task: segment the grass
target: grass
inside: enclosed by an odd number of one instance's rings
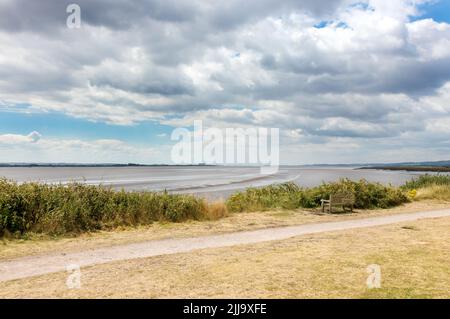
[[[163,297],[182,298],[190,297],[259,298],[450,298],[450,272],[450,239],[449,235],[450,217],[379,227],[302,236],[282,241],[203,250],[190,253],[124,261],[82,268],[82,289],[69,291],[65,284],[67,273],[59,273],[2,283],[0,297],[132,297],[159,298]],[[86,199],[92,198],[105,202],[97,207],[99,229],[107,231],[83,232],[79,228],[69,234],[63,231],[67,228],[53,228],[60,231],[47,232],[45,228],[35,232],[46,223],[37,222],[35,226],[24,232],[22,237],[40,240],[0,240],[0,260],[35,254],[71,252],[155,239],[185,237],[300,224],[448,208],[450,182],[431,176],[412,181],[399,189],[362,182],[341,181],[310,189],[304,189],[291,185],[266,186],[262,191],[251,189],[240,203],[245,211],[247,203],[260,210],[243,214],[228,214],[224,203],[211,203],[198,199],[199,206],[192,205],[191,196],[177,196],[164,193],[134,193],[116,192],[100,187],[74,185],[37,188],[55,202],[76,205],[82,203],[69,196],[63,197],[64,191],[77,191],[76,195]],[[317,209],[295,208],[306,198],[315,205],[315,196],[323,196],[347,186],[365,206],[368,202],[371,208],[397,202],[399,191],[404,197],[415,191],[413,200],[397,207],[360,210],[347,214],[319,214]],[[115,199],[116,194],[138,196],[134,205],[150,196],[157,200],[176,202],[185,199],[187,203],[174,213],[164,213],[172,206],[166,205],[143,208],[132,223],[122,217],[112,219],[99,209],[107,206],[109,196]],[[4,208],[6,194],[22,194],[23,207],[51,207],[42,204],[43,195],[32,188],[29,184],[19,185],[11,183],[13,192],[0,192],[0,207]],[[365,282],[367,277],[366,266],[374,263],[382,266],[382,289],[367,289]],[[127,206],[125,200],[119,197],[118,203],[122,203],[122,213],[139,206]],[[200,214],[185,214],[189,207],[201,207]],[[170,216],[180,216],[181,223],[173,223]],[[55,195],[46,193],[56,188]],[[122,231],[108,231],[117,227]],[[45,217],[46,210],[41,208],[41,212]]]
[[[415,200],[423,200],[432,199],[450,201],[450,188],[449,186],[437,185],[432,185],[434,186],[430,186],[422,188],[417,190],[417,193],[415,197]]]
[[[364,209],[391,208],[415,200],[450,200],[450,177],[445,175],[424,175],[407,183],[399,188],[361,180],[357,182],[345,179],[311,188],[302,188],[293,183],[287,183],[267,186],[259,188],[249,188],[231,195],[226,202],[210,202],[192,195],[169,194],[165,192],[133,192],[117,191],[101,186],[91,186],[83,184],[53,185],[34,183],[19,184],[0,178],[0,237],[29,238],[35,234],[42,234],[51,236],[70,235],[102,230],[110,230],[120,227],[133,227],[151,224],[155,222],[182,222],[190,220],[214,220],[222,218],[230,212],[251,212],[284,209],[290,210],[316,208],[320,205],[320,199],[329,198],[330,194],[341,191],[349,191],[355,195],[355,208]]]
[[[445,201],[450,201],[450,175],[430,175],[426,174],[405,183],[401,188],[409,193],[411,198],[415,200],[432,200],[430,199]]]
[[[268,210],[276,208],[285,208],[289,209],[302,208],[313,208],[320,206],[320,200],[329,198],[330,194],[342,191],[352,192],[355,196],[355,208],[363,209],[384,208],[394,207],[409,201],[405,192],[397,188],[376,183],[372,183],[362,180],[357,182],[346,179],[342,179],[337,182],[323,184],[319,186],[311,188],[302,188],[293,183],[287,183],[257,188],[249,188],[244,191],[233,194],[227,201],[227,208],[233,212]]]
[[[286,298],[450,298],[450,232],[450,218],[440,218],[362,229],[358,229],[294,237],[287,240],[202,250],[189,253],[161,256],[110,263],[81,269],[81,289],[66,289],[67,273],[63,272],[1,283],[0,297],[17,298],[31,297],[86,298]],[[378,264],[381,268],[381,289],[367,289],[367,268],[371,264]]]
[[[110,230],[84,233],[71,236],[64,235],[52,236],[45,234],[28,234],[26,239],[6,239],[0,240],[0,260],[35,255],[64,252],[64,253],[84,251],[88,249],[93,249],[160,239],[194,237],[268,228],[298,225],[312,223],[329,222],[380,216],[384,216],[433,210],[445,209],[449,208],[449,203],[433,200],[425,200],[421,201],[414,201],[403,205],[388,209],[356,210],[352,213],[340,214],[322,214],[318,209],[277,210],[230,214],[223,218],[215,220],[191,220],[181,223],[163,222],[155,222],[148,225],[120,227]]]
[[[109,229],[119,226],[132,226],[149,224],[155,221],[164,221],[177,222],[189,220],[216,219],[226,215],[226,209],[224,205],[219,203],[208,203],[202,199],[193,196],[152,192],[133,192],[117,191],[101,186],[91,186],[77,183],[66,185],[53,185],[34,183],[19,184],[2,179],[0,183],[0,235],[7,235],[22,236],[27,233],[66,234]]]
[[[425,174],[411,180],[410,180],[400,187],[405,190],[410,190],[423,188],[435,186],[445,186],[450,188],[450,176],[448,175],[433,175]]]

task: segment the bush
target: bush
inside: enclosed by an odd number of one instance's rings
[[[192,219],[210,218],[207,204],[203,200],[190,195],[181,195],[152,192],[133,192],[117,191],[101,186],[90,186],[76,183],[67,185],[50,185],[34,183],[19,184],[0,178],[0,236],[6,233],[22,234],[29,231],[52,234],[76,233],[110,228],[122,225],[134,225],[145,224],[161,220],[176,222]],[[214,206],[214,215],[222,215],[227,213]]]
[[[235,212],[250,211],[266,210],[274,208],[280,208],[293,209],[298,207],[301,200],[302,192],[298,185],[294,183],[286,183],[282,184],[277,184],[259,188],[249,188],[244,191],[235,193],[229,197],[226,203],[228,210]]]
[[[400,189],[389,186],[385,186],[379,183],[371,183],[363,179],[357,182],[352,181],[348,179],[341,179],[340,181],[332,183],[323,184],[317,188],[320,195],[320,198],[315,197],[315,202],[318,206],[321,198],[329,198],[330,194],[342,191],[349,191],[355,195],[355,203],[354,207],[362,209],[385,208],[393,207],[409,201],[408,198]]]
[[[370,183],[364,180],[356,182],[346,179],[341,179],[340,181],[332,183],[327,183],[310,189],[302,188],[293,183],[288,183],[257,188],[251,188],[233,195],[228,199],[227,204],[228,209],[235,212],[264,210],[276,208],[284,208],[293,209],[302,207],[309,208],[319,207],[321,199],[328,199],[332,193],[347,191],[355,194],[355,208],[367,209],[376,208],[386,208],[395,206],[407,202],[408,198],[400,189],[376,183]]]
[[[124,225],[134,226],[160,221],[180,222],[189,219],[216,219],[225,216],[228,210],[234,212],[267,210],[280,208],[289,209],[319,207],[321,199],[328,199],[330,194],[343,191],[352,192],[355,196],[355,208],[363,209],[392,207],[409,201],[408,195],[412,199],[412,190],[434,185],[445,187],[450,185],[450,177],[425,175],[396,188],[362,180],[356,182],[346,179],[331,183],[327,183],[311,188],[302,188],[293,182],[257,188],[249,188],[244,191],[231,195],[225,203],[209,203],[191,195],[170,194],[166,192],[133,192],[117,191],[101,186],[92,186],[76,183],[65,185],[51,185],[35,183],[19,184],[0,178],[0,237],[6,233],[23,234],[29,232],[52,234],[78,233],[112,228]],[[447,187],[441,194],[449,197],[450,192]]]

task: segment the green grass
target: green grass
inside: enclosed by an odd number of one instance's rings
[[[341,179],[340,181],[332,183],[325,183],[319,186],[311,188],[301,188],[293,183],[288,183],[257,188],[249,188],[244,191],[233,194],[226,202],[228,209],[233,212],[268,210],[276,208],[285,208],[289,209],[302,208],[313,208],[320,206],[320,200],[329,198],[330,194],[342,191],[352,192],[355,196],[355,208],[365,209],[393,207],[409,201],[406,194],[398,188],[387,186],[377,183],[370,183],[364,180],[356,182],[346,179]]]
[[[425,174],[411,180],[405,183],[401,188],[402,190],[407,191],[410,195],[410,197],[416,200],[437,200],[450,201],[450,175],[433,175]]]
[[[450,188],[450,176],[448,175],[433,175],[425,174],[413,179],[412,180],[405,183],[401,188],[405,190],[410,190],[423,188],[431,186],[449,186]]]
[[[231,195],[225,203],[211,203],[191,195],[178,195],[165,192],[135,192],[115,191],[109,188],[75,183],[67,185],[51,185],[36,183],[19,184],[0,178],[0,236],[23,237],[30,233],[38,233],[56,235],[111,229],[120,226],[133,226],[149,224],[155,221],[181,222],[186,220],[219,219],[229,212],[259,211],[281,209],[314,208],[320,206],[320,200],[329,198],[330,194],[342,191],[352,192],[355,196],[355,208],[364,209],[395,207],[412,199],[418,200],[427,199],[450,200],[450,177],[445,175],[423,175],[398,188],[361,180],[357,182],[345,179],[311,188],[303,188],[293,183],[278,184],[257,188],[249,188],[244,191]]]
[[[220,217],[225,214],[224,209],[219,209],[218,205],[207,203],[203,200],[193,196],[151,192],[133,192],[117,191],[101,186],[92,186],[80,184],[58,185],[50,185],[35,183],[28,183],[20,184],[2,179],[0,183],[0,236],[11,235],[19,236],[29,232],[52,234],[78,233],[103,229],[108,229],[124,225],[137,225],[148,224],[154,221],[168,221],[177,222],[189,219],[208,219],[210,211],[215,217]]]

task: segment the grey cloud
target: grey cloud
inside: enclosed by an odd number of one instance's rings
[[[0,28],[9,31],[18,32],[23,31],[42,32],[48,32],[57,31],[51,29],[65,28],[68,14],[65,10],[69,4],[75,3],[80,6],[82,22],[94,26],[103,26],[114,29],[129,29],[141,20],[150,19],[173,22],[180,22],[193,19],[195,17],[196,7],[187,2],[180,2],[173,0],[160,1],[150,0],[139,0],[135,1],[117,0],[112,1],[102,0],[91,1],[89,0],[78,0],[75,2],[71,0],[44,0],[36,1],[17,0],[13,1],[3,1],[0,5],[0,15],[2,18],[0,21]]]
[[[251,0],[243,1],[233,0],[216,2],[212,3],[206,0],[192,0],[188,1],[172,0],[138,0],[134,1],[118,0],[109,1],[105,0],[79,0],[75,2],[71,0],[46,0],[34,1],[18,0],[10,1],[4,0],[0,5],[0,28],[10,31],[48,31],[52,27],[64,27],[67,15],[66,9],[69,4],[76,3],[81,7],[83,22],[95,26],[104,26],[114,29],[126,29],[136,25],[143,20],[152,19],[165,22],[173,22],[178,23],[205,19],[209,20],[210,26],[229,29],[266,16],[296,10],[306,11],[318,16],[332,13],[344,0],[308,0],[304,1],[288,0],[283,1],[267,0]]]
[[[0,98],[16,101],[36,95],[41,107],[95,120],[127,124],[141,120],[182,117],[194,112],[216,109],[218,113],[212,119],[226,122],[300,129],[308,136],[327,137],[371,138],[399,136],[405,132],[423,131],[423,120],[428,114],[412,111],[422,95],[432,95],[446,82],[450,81],[450,61],[448,56],[431,57],[431,47],[419,48],[423,41],[414,42],[404,24],[392,31],[393,45],[384,45],[384,39],[355,35],[340,39],[324,36],[310,30],[312,22],[292,20],[291,13],[301,14],[312,21],[318,21],[346,9],[347,1],[290,1],[260,0],[211,2],[198,0],[190,1],[97,1],[79,0],[84,27],[79,30],[70,30],[65,27],[67,1],[31,1],[18,0],[0,2],[0,34],[17,48],[19,59],[11,56],[0,59]],[[435,39],[449,39],[449,32],[435,33],[422,35],[432,44]],[[270,101],[274,101],[276,115],[258,117],[256,111],[270,109]],[[253,110],[241,113],[219,113],[233,107]],[[347,119],[340,124],[323,125],[335,118]]]
[[[227,30],[246,23],[255,21],[255,19],[261,18],[269,15],[273,16],[280,15],[286,12],[297,10],[304,11],[318,17],[324,16],[331,13],[345,1],[337,0],[307,0],[303,1],[293,0],[278,1],[270,0],[250,0],[244,1],[234,0],[230,0],[214,4],[214,8],[208,12],[211,24],[221,29]]]
[[[432,93],[450,79],[450,58],[440,59],[425,62],[412,60],[407,63],[403,63],[393,64],[381,77],[378,82],[372,87],[373,91],[380,91],[397,93],[400,92],[405,92],[414,96],[430,94]]]
[[[160,72],[160,74],[147,73],[137,77],[126,73],[122,75],[119,71],[117,74],[102,74],[90,81],[91,85],[96,86],[106,86],[125,91],[147,95],[148,94],[157,94],[165,96],[180,95],[194,95],[194,88],[189,79],[183,78],[171,72]]]

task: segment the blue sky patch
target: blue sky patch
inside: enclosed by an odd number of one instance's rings
[[[162,125],[152,121],[143,122],[130,126],[115,125],[98,122],[94,122],[83,119],[74,118],[63,114],[55,113],[25,113],[21,112],[17,113],[1,111],[0,114],[0,134],[17,134],[26,135],[33,131],[37,131],[45,138],[82,139],[82,140],[103,139],[116,139],[132,143],[159,145],[167,143],[173,128],[168,126]]]
[[[450,23],[450,0],[443,0],[420,5],[418,7],[421,13],[420,15],[411,19],[413,21],[424,19],[432,19],[437,22],[443,22]]]

